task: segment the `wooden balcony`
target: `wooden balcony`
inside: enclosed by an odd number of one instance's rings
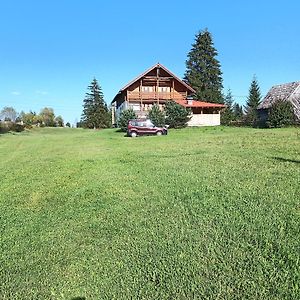
[[[133,99],[140,100],[158,100],[181,99],[186,99],[187,95],[186,92],[132,92],[128,91],[127,94],[127,100],[135,100]]]

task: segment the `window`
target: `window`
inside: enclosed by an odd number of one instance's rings
[[[153,92],[153,86],[143,86],[142,89],[143,92]]]
[[[170,91],[170,88],[168,87],[158,87],[158,91],[164,93],[166,93]]]

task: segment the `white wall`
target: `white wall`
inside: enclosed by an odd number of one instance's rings
[[[188,123],[188,126],[213,126],[220,125],[220,114],[193,114],[192,117]]]

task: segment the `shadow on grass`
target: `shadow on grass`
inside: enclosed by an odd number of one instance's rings
[[[290,159],[279,157],[271,157],[274,159],[281,162],[290,162],[298,164],[300,164],[300,160],[296,160]]]
[[[71,300],[86,300],[86,298],[84,297],[73,297],[75,298],[71,298]]]

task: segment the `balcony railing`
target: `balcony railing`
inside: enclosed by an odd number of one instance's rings
[[[186,93],[184,92],[140,92],[132,92],[128,91],[127,97],[128,95],[128,100],[135,99],[149,100],[156,99],[166,100],[171,99],[185,99],[186,97]]]

